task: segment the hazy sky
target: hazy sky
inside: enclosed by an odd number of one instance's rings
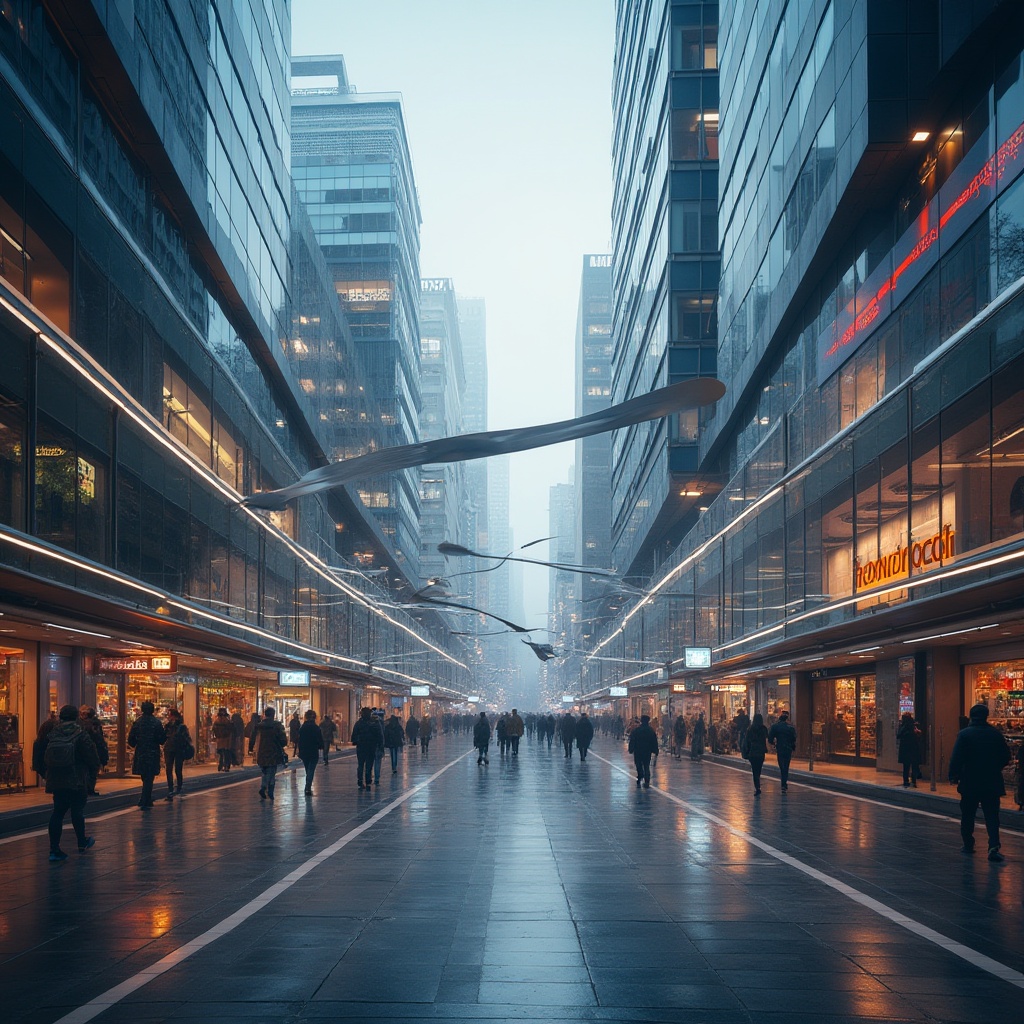
[[[422,216],[421,272],[424,277],[451,277],[459,293],[484,297],[487,305],[490,430],[573,417],[574,340],[583,252],[608,252],[610,241],[611,74],[614,37],[614,0],[317,0],[293,0],[293,54],[343,53],[351,83],[361,92],[402,92]],[[518,545],[548,534],[548,487],[567,479],[574,449],[566,445],[511,456],[511,522]],[[528,625],[543,626],[546,614],[547,570],[527,568],[524,579]]]

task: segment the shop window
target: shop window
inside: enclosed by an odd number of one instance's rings
[[[923,543],[941,532],[943,520],[955,523],[955,503],[951,492],[947,503],[941,483],[938,419],[934,419],[912,435],[912,457],[910,483],[910,546]],[[930,561],[926,566],[923,562],[917,566],[910,564],[908,572],[912,576],[935,567],[935,561]]]
[[[955,533],[955,552],[964,552],[987,545],[990,540],[991,496],[990,389],[986,383],[941,413],[941,476],[943,492],[942,527],[949,525]],[[954,552],[943,552],[950,557]]]
[[[996,292],[1000,292],[1024,276],[1024,177],[1013,184],[997,201],[995,226],[997,255],[997,277]]]
[[[847,481],[836,488],[822,499],[822,529],[821,544],[823,560],[823,593],[833,600],[852,594],[854,581],[853,574],[853,499],[851,483]]]
[[[964,670],[965,680],[965,694],[967,705],[984,704],[989,710],[989,722],[1009,737],[1024,739],[1024,661],[1005,662],[966,666]]]
[[[993,406],[991,448],[992,500],[992,540],[999,542],[1024,533],[1024,393],[1020,386],[1021,375],[1024,371],[1024,361],[1019,360],[993,380]]]

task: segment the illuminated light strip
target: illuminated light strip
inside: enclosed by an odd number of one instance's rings
[[[464,698],[466,694],[463,694],[459,691],[441,685],[432,680],[424,679],[403,673],[397,670],[384,667],[377,668],[374,664],[373,669],[381,673],[389,673],[406,680],[420,684],[429,685],[433,690],[442,691],[444,694]]]
[[[783,491],[782,485],[777,485],[748,507],[733,520],[692,552],[672,569],[653,587],[645,593],[645,597],[640,600],[623,619],[619,627],[596,647],[586,659],[588,661],[594,658],[598,652],[620,634],[634,615],[639,611],[665,586],[676,577],[691,563],[702,555],[706,550],[723,537],[763,504]]]
[[[39,339],[58,355],[82,378],[88,382],[128,416],[165,450],[170,452],[190,470],[196,472],[234,505],[239,505],[242,495],[224,484],[222,480],[189,452],[151,423],[113,389],[117,384],[96,360],[71,339],[66,339],[77,355],[88,363],[97,376],[92,375],[67,349],[45,333],[1,295],[0,303],[37,335]],[[248,508],[242,506],[251,519],[264,530],[277,536],[296,556],[333,586],[366,608],[375,612],[391,624],[443,658],[464,669],[468,666],[423,637],[410,627],[390,617],[366,596],[331,575],[329,567],[320,560],[315,561],[286,534]]]
[[[902,641],[902,643],[907,644],[921,643],[926,641],[990,629],[999,625],[999,623],[995,623],[986,625],[968,628],[914,638],[910,640]]]
[[[633,681],[652,675],[656,675],[660,673],[661,669],[651,669],[619,680],[617,683],[608,685],[625,685]],[[600,689],[604,689],[607,687],[603,687]]]

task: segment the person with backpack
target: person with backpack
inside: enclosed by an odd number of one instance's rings
[[[60,709],[57,724],[40,735],[33,758],[35,770],[46,779],[45,791],[53,796],[53,809],[48,826],[51,863],[65,861],[68,855],[60,848],[64,819],[69,810],[80,853],[84,853],[94,845],[94,838],[86,835],[84,815],[90,776],[99,769],[99,756],[91,736],[80,725],[78,708],[73,705],[66,705]]]
[[[176,795],[181,796],[183,784],[183,763],[195,757],[195,750],[191,736],[179,710],[173,707],[168,709],[163,753],[168,789],[165,799],[169,801]]]
[[[286,750],[289,740],[283,724],[275,719],[276,711],[271,704],[264,708],[263,718],[255,728],[249,743],[249,753],[255,752],[255,762],[261,769],[261,782],[259,793],[261,800],[269,799],[273,801],[278,767],[287,763],[288,758]]]
[[[164,726],[156,717],[154,704],[147,700],[140,704],[140,717],[136,719],[131,728],[127,741],[134,750],[132,773],[142,778],[142,790],[138,806],[143,810],[153,806],[152,792],[154,779],[161,769],[161,748],[166,738]]]

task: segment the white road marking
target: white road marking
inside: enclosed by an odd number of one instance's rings
[[[417,793],[428,786],[450,768],[473,752],[469,750],[444,766],[424,781],[401,795],[354,829],[313,856],[243,907],[200,935],[184,944],[143,970],[60,1018],[54,1024],[85,1024],[132,993],[189,958],[216,940],[228,934],[257,913],[300,880]]]
[[[714,813],[690,803],[663,789],[653,787],[647,792],[653,792],[710,821],[772,857],[842,894],[849,899],[985,971],[1024,990],[1024,974],[1019,972],[904,915],[836,878],[806,864],[760,839],[736,827]],[[632,781],[633,776],[630,771],[598,755],[593,755]]]

